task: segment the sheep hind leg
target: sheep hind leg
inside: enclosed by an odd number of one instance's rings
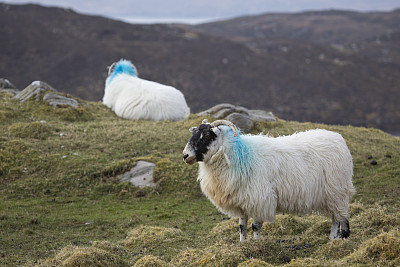
[[[239,224],[240,238],[240,242],[242,242],[246,239],[247,233],[247,224],[248,218],[246,217],[240,217],[239,220]]]
[[[258,240],[259,239],[261,238],[261,231],[263,223],[262,221],[255,221],[252,223],[252,227],[254,239]]]
[[[350,220],[346,219],[345,220],[340,222],[340,226],[341,230],[340,231],[339,238],[340,238],[344,239],[349,237],[350,236],[350,232],[349,221]]]
[[[332,219],[332,224],[331,228],[330,237],[329,235],[330,240],[337,239],[339,238],[339,231],[340,223],[333,218]]]

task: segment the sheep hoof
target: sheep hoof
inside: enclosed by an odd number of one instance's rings
[[[339,238],[344,239],[348,238],[350,235],[350,230],[341,230],[340,235],[339,233]]]

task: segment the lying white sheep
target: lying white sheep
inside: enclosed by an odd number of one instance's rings
[[[230,216],[239,218],[240,240],[243,241],[246,237],[247,219],[253,217],[253,223],[252,227],[255,239],[259,239],[262,225],[264,221],[271,222],[275,220],[276,212],[293,213],[303,213],[318,212],[332,218],[332,223],[330,239],[345,238],[350,235],[349,220],[349,204],[351,197],[355,192],[352,182],[353,168],[352,156],[344,140],[340,134],[333,132],[319,129],[296,133],[292,135],[274,138],[262,135],[238,135],[238,130],[235,125],[228,121],[222,120],[216,121],[210,124],[205,120],[200,126],[191,128],[192,135],[183,152],[183,161],[190,165],[199,162],[199,174],[198,178],[202,191],[220,211]]]
[[[109,68],[108,78],[106,79],[105,92],[103,99],[103,103],[114,111],[119,116],[126,119],[139,119],[160,121],[165,120],[173,121],[182,120],[188,117],[190,110],[182,93],[173,87],[150,81],[139,78],[137,71],[133,64],[127,60],[122,60],[112,64]]]

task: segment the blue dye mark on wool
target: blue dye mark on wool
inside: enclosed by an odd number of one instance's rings
[[[240,133],[235,137],[233,132],[230,128],[226,132],[231,144],[231,148],[229,154],[229,159],[231,162],[232,170],[235,174],[236,177],[248,177],[250,174],[252,163],[252,154],[251,148],[241,136]]]
[[[126,60],[121,60],[116,63],[116,64],[113,71],[107,79],[107,84],[111,83],[112,80],[117,76],[121,74],[126,74],[134,77],[138,77],[138,75],[137,71],[135,67],[130,61]]]

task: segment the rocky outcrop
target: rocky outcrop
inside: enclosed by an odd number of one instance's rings
[[[29,85],[22,91],[17,94],[14,98],[23,102],[27,101],[28,99],[35,98],[37,102],[38,101],[40,100],[41,96],[50,91],[51,92],[55,92],[56,90],[52,87],[46,83],[41,81],[34,81]]]
[[[267,112],[263,110],[251,110],[241,106],[236,106],[231,104],[223,103],[224,104],[219,104],[211,108],[201,112],[197,115],[204,116],[211,116],[217,119],[225,119],[231,121],[243,131],[248,132],[250,131],[255,121],[268,121],[272,122],[276,121],[276,119],[272,112]]]
[[[72,107],[77,108],[79,105],[78,101],[72,98],[57,94],[57,91],[51,86],[44,82],[40,81],[34,81],[22,91],[15,95],[14,98],[23,102],[27,101],[29,99],[33,98],[37,101],[42,100],[52,106],[57,108],[64,107]]]

